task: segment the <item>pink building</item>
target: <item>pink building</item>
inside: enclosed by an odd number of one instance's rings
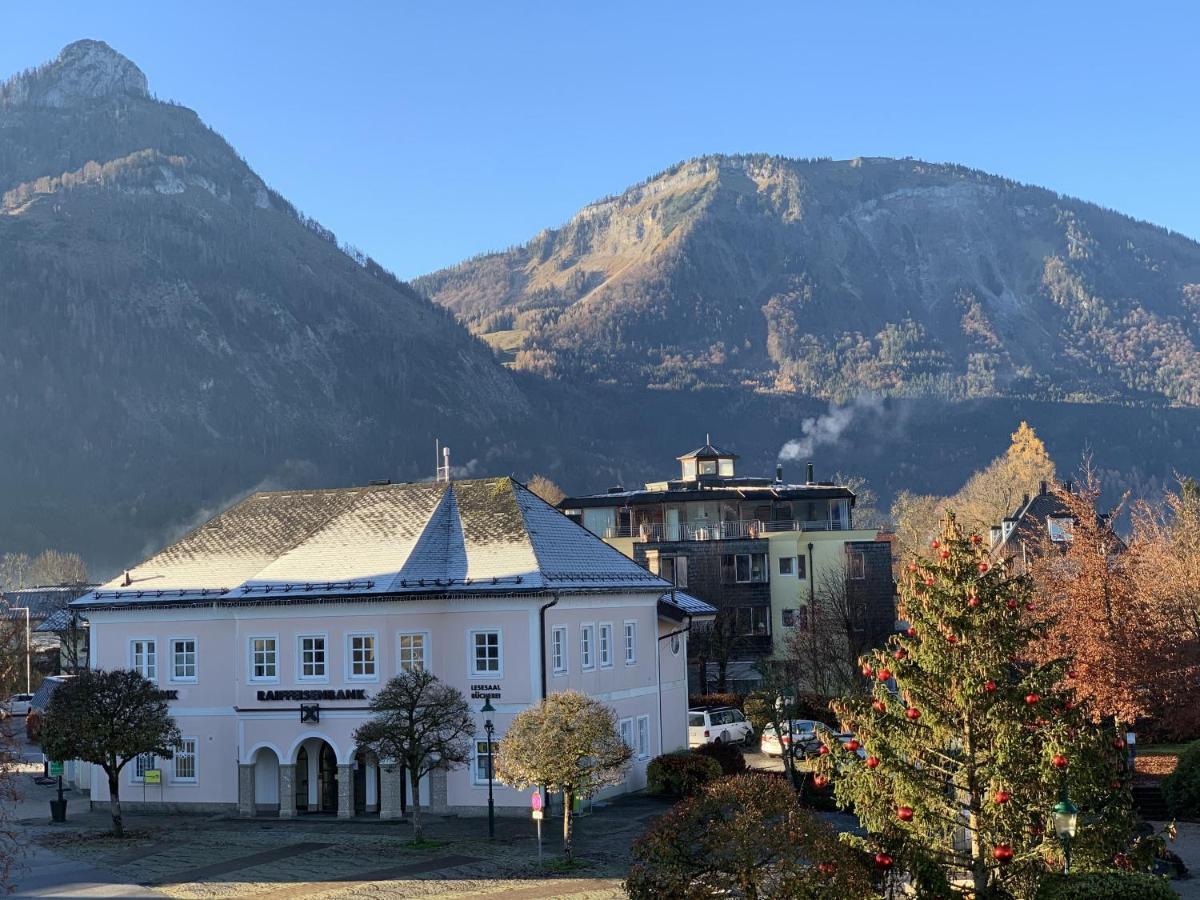
[[[369,715],[369,698],[389,677],[418,666],[459,688],[477,708],[491,697],[498,740],[515,714],[554,690],[577,689],[612,706],[635,757],[621,792],[643,789],[648,758],[687,745],[686,641],[692,620],[712,617],[712,608],[681,593],[574,523],[510,478],[494,479],[255,494],[75,603],[91,622],[91,659],[97,668],[136,668],[167,692],[185,744],[173,760],[138,759],[123,771],[122,800],[179,808],[238,809],[242,814],[322,812],[398,817],[409,802],[402,768],[358,749],[351,735]],[[436,810],[479,811],[486,808],[486,744],[481,713],[477,746],[470,766],[430,776],[421,785],[421,803]],[[496,808],[528,809],[528,796],[497,785]],[[107,800],[105,778],[91,778],[94,800]],[[160,784],[142,775],[158,769]]]

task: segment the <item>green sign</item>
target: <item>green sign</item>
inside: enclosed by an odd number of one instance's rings
[[[143,774],[143,779],[145,784],[157,784],[161,785],[161,770],[155,769],[146,769]]]
[[[49,766],[48,773],[50,777],[56,777],[64,775],[64,763],[61,761],[50,761]]]

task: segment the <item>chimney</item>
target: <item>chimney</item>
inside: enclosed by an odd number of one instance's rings
[[[782,464],[777,464],[776,467],[775,483],[779,484],[783,484],[783,468]]]
[[[1047,481],[1044,480],[1040,482],[1040,495],[1045,495],[1047,492]]]
[[[809,462],[806,469],[806,483],[811,484],[815,483],[814,464]]]
[[[129,571],[127,569],[124,574],[124,578],[122,584],[123,587],[127,587],[131,586],[132,582]]]

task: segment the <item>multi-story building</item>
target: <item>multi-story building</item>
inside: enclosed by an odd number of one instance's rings
[[[510,478],[254,494],[73,604],[90,619],[91,660],[97,668],[133,668],[163,688],[184,741],[172,761],[139,758],[120,774],[129,800],[171,807],[228,809],[290,817],[307,811],[399,817],[407,805],[408,782],[396,760],[377,759],[355,744],[354,731],[371,716],[369,700],[390,677],[416,668],[460,689],[477,710],[490,699],[497,741],[502,738],[513,716],[556,690],[577,689],[612,706],[634,758],[622,791],[644,788],[646,763],[653,755],[687,746],[687,642],[690,623],[715,612],[599,541]],[[485,810],[488,798],[485,717],[480,712],[470,765],[421,780],[420,797],[435,810]],[[528,810],[529,796],[496,785],[496,805],[503,810]],[[107,800],[106,779],[92,777],[93,800]]]
[[[786,636],[795,629],[808,629],[823,598],[840,591],[840,600],[859,610],[869,638],[881,640],[895,628],[890,543],[878,540],[876,529],[855,529],[853,518],[855,494],[845,486],[816,481],[811,463],[804,483],[786,483],[781,465],[773,478],[737,475],[737,455],[707,444],[679,457],[679,478],[646,484],[642,489],[610,488],[606,493],[566,498],[558,505],[568,516],[656,574],[716,607],[737,639],[733,681],[752,682],[757,678],[752,661],[782,651]]]

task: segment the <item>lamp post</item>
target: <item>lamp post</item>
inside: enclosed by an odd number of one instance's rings
[[[487,756],[488,804],[488,822],[489,840],[494,840],[495,832],[495,824],[493,786],[493,765],[492,738],[494,730],[494,725],[491,719],[491,714],[495,712],[489,698],[485,698],[485,703],[481,710],[485,717],[484,728],[486,736]]]
[[[31,644],[30,621],[30,607],[14,607],[10,606],[9,609],[13,612],[23,611],[25,615],[25,662],[26,684],[26,693],[31,693]]]
[[[1067,796],[1065,779],[1062,788],[1061,799],[1053,808],[1053,818],[1055,831],[1063,845],[1065,861],[1064,874],[1070,875],[1070,850],[1071,842],[1076,833],[1078,817],[1078,809]]]

